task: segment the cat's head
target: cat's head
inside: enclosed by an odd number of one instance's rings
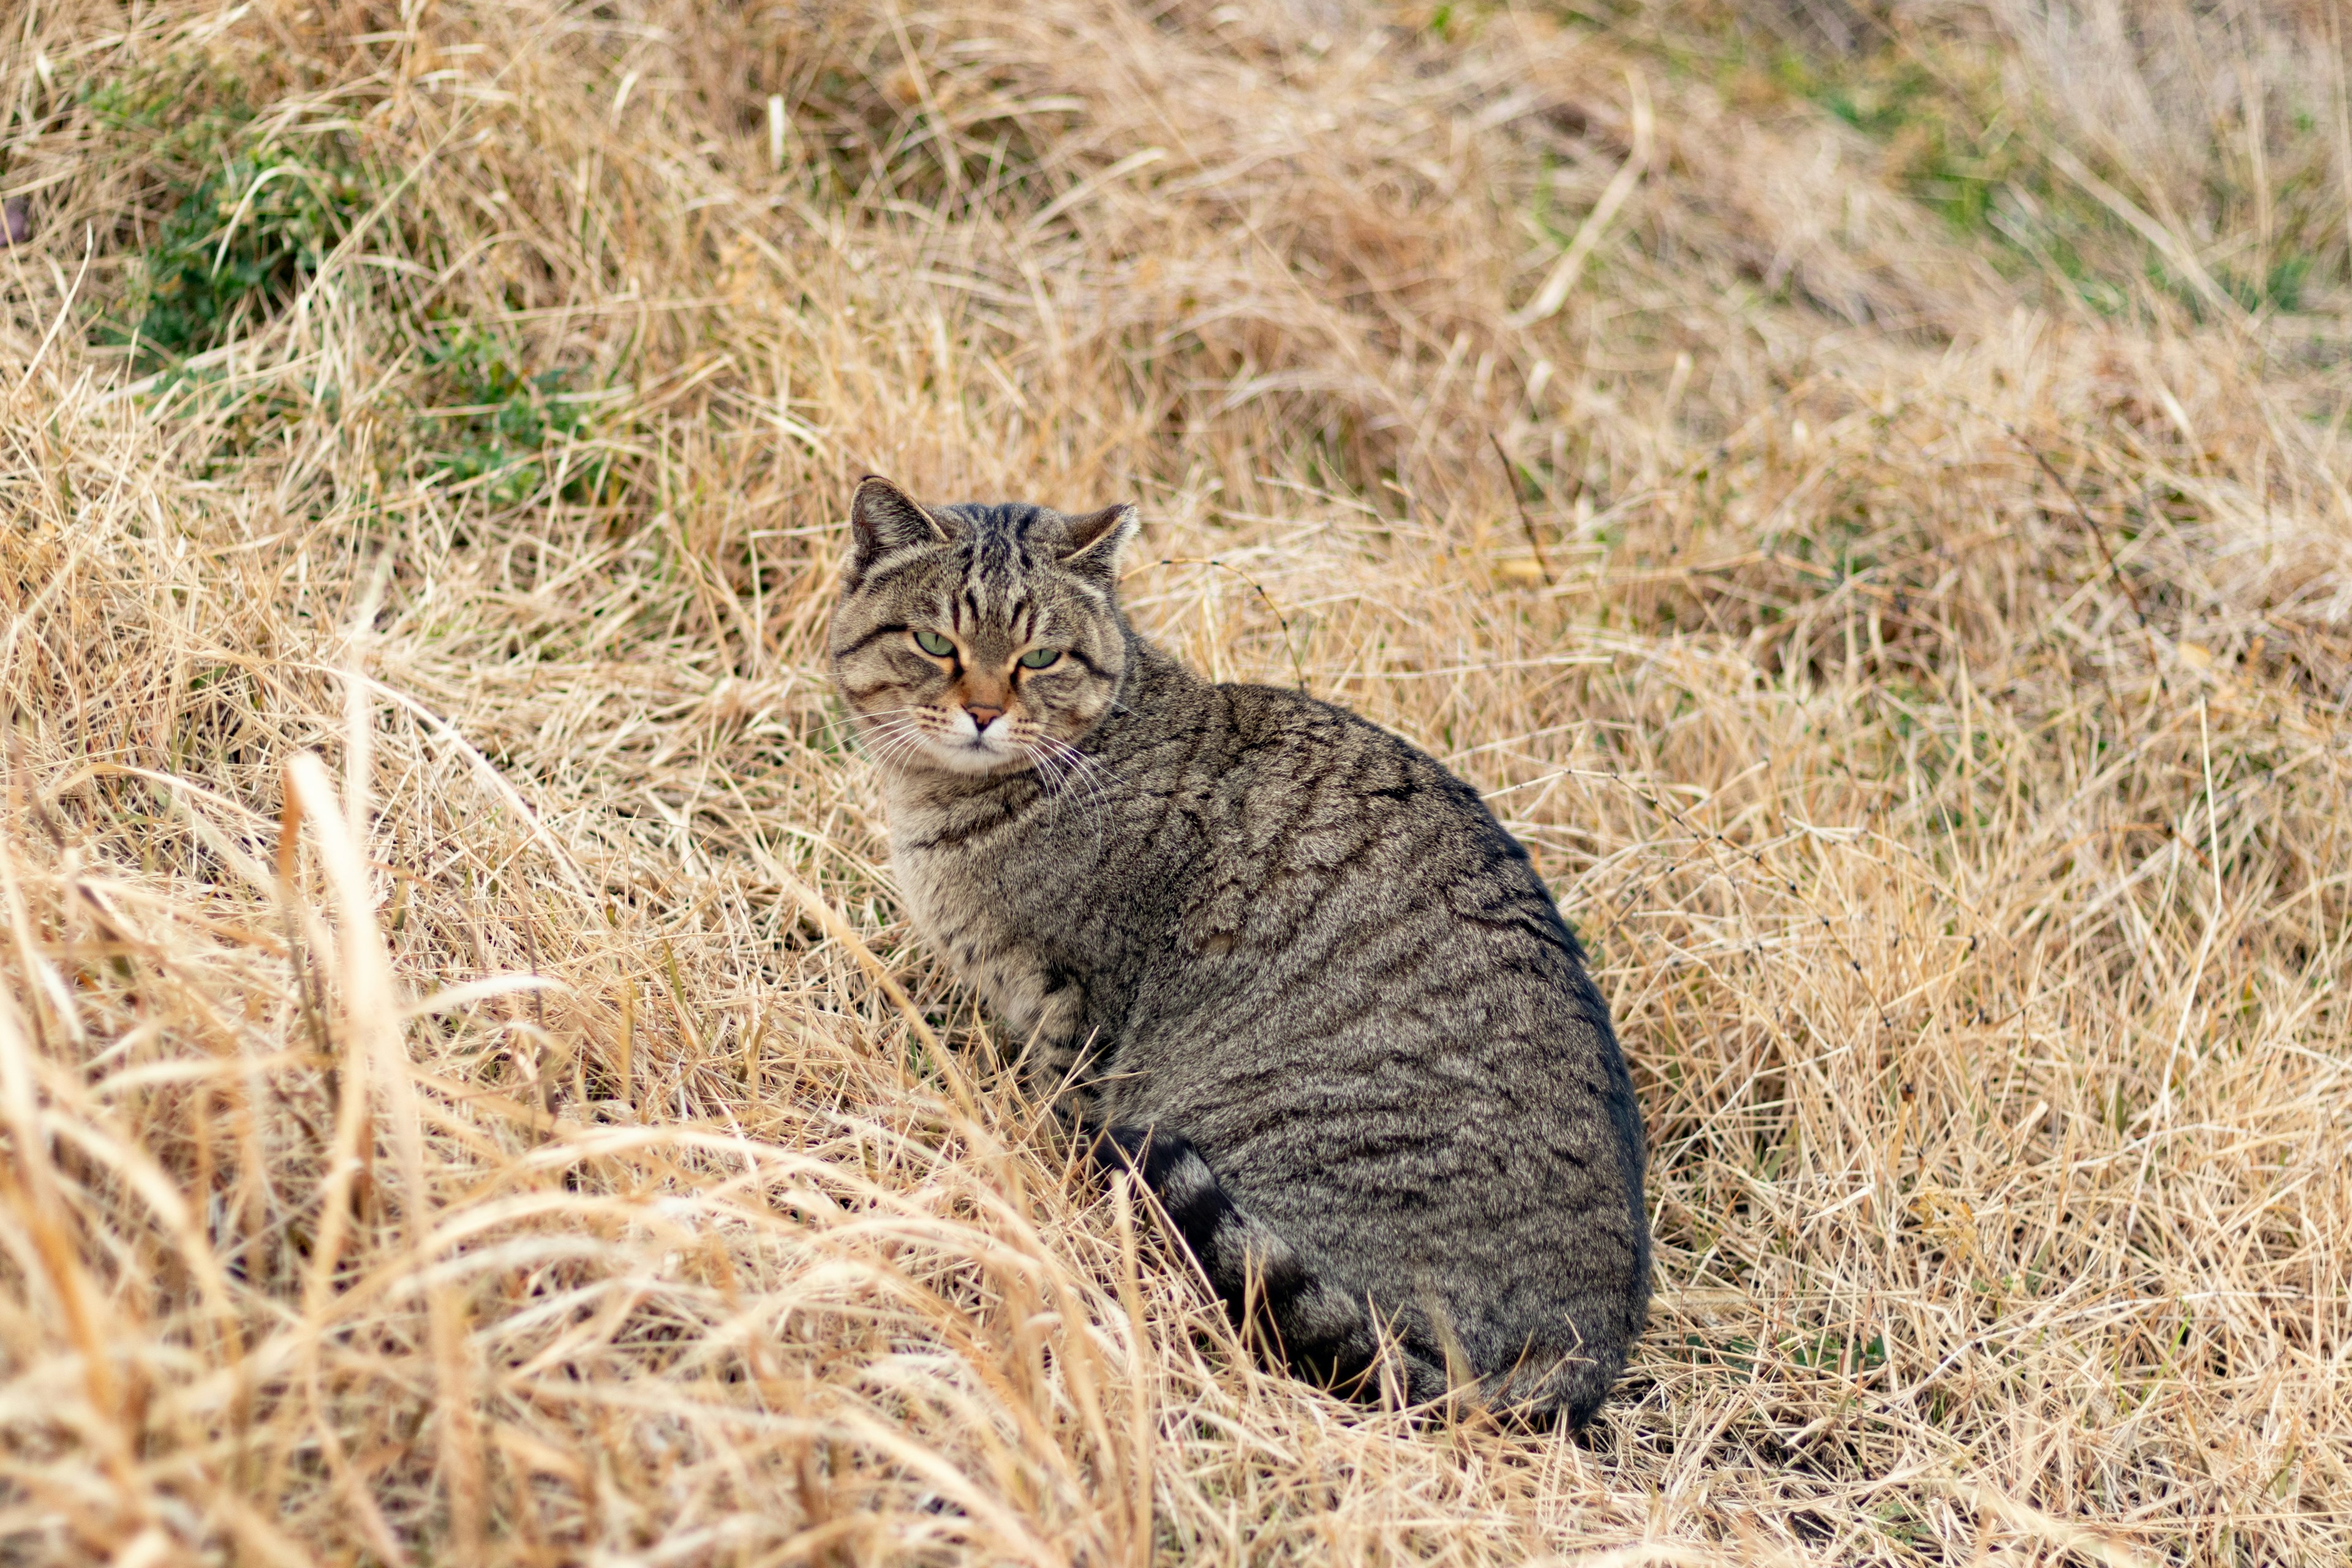
[[[1053,763],[1108,710],[1125,669],[1128,638],[1116,597],[1118,556],[1137,529],[1135,508],[1125,504],[1076,516],[1025,503],[922,505],[881,478],[862,480],[852,502],[851,553],[828,634],[833,675],[871,752],[887,765],[984,774]]]

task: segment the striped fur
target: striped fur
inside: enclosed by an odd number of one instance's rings
[[[852,552],[830,636],[835,678],[886,781],[894,867],[913,918],[1005,1024],[1032,1084],[1100,1140],[1101,1158],[1143,1179],[1219,1292],[1307,1375],[1424,1402],[1450,1394],[1541,1420],[1585,1421],[1614,1382],[1646,1314],[1650,1276],[1641,1119],[1608,1016],[1575,941],[1527,858],[1472,791],[1418,749],[1344,710],[1286,690],[1206,684],[1131,630],[1117,605],[1117,558],[1136,526],[1129,508],[1071,516],[1036,506],[926,506],[870,479],[853,504]]]

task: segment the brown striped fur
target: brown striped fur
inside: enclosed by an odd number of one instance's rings
[[[1117,558],[1137,526],[1130,507],[1074,516],[1027,504],[926,506],[870,478],[853,502],[853,549],[830,635],[835,678],[886,779],[894,865],[917,923],[984,996],[1022,1048],[1030,1078],[1099,1139],[1104,1160],[1138,1172],[1229,1302],[1255,1301],[1294,1365],[1321,1378],[1387,1381],[1414,1403],[1454,1393],[1538,1418],[1583,1422],[1612,1387],[1643,1322],[1651,1281],[1642,1121],[1604,1005],[1541,879],[1475,793],[1422,751],[1345,710],[1284,689],[1205,683],[1132,631],[1117,605]]]

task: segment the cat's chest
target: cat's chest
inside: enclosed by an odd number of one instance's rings
[[[937,847],[936,826],[919,812],[892,824],[892,859],[899,889],[919,931],[983,997],[1007,1028],[1018,1037],[1042,1029],[1048,1035],[1058,1033],[1074,998],[1057,996],[1071,984],[1051,921],[1051,910],[1068,896],[1057,866],[1033,861],[1003,843]]]
[[[919,832],[893,829],[892,864],[903,896],[918,927],[929,941],[943,947],[960,966],[972,962],[965,949],[1003,947],[1021,942],[1024,919],[1003,896],[1003,872],[964,851],[922,847]]]

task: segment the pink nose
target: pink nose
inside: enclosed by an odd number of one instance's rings
[[[1003,707],[977,704],[966,704],[965,710],[972,719],[977,729],[985,730],[990,723],[1003,714]]]

